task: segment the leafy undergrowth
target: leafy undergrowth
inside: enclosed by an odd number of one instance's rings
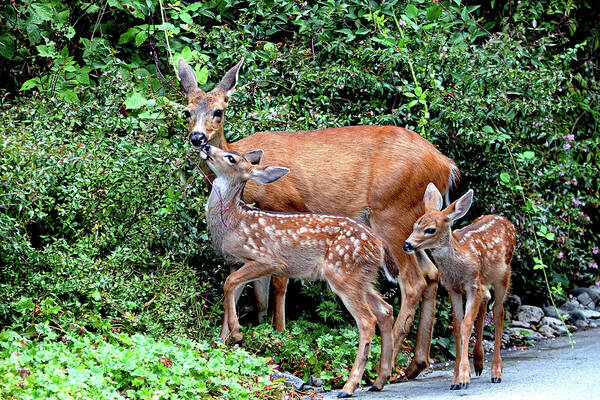
[[[290,321],[285,331],[279,332],[273,329],[270,325],[264,324],[257,326],[243,328],[244,334],[244,345],[248,350],[273,359],[281,371],[288,371],[307,381],[311,375],[323,379],[323,386],[326,390],[342,387],[348,377],[356,356],[359,338],[358,329],[354,326],[331,327],[318,323],[302,320]],[[367,383],[377,376],[377,364],[380,358],[381,344],[380,337],[375,335],[372,342],[370,356],[366,365],[363,383]],[[408,358],[406,353],[408,349],[403,349],[396,360],[398,366],[406,365]]]
[[[281,382],[271,380],[273,368],[269,359],[254,356],[241,349],[233,350],[211,345],[205,341],[195,342],[184,338],[160,340],[141,334],[128,334],[109,331],[98,333],[75,323],[64,329],[46,321],[31,326],[21,332],[14,330],[5,330],[0,333],[0,391],[2,399],[68,399],[72,398],[101,399],[194,399],[202,398],[218,399],[276,399],[285,395]]]

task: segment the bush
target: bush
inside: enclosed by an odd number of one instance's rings
[[[358,124],[397,124],[418,131],[456,161],[464,176],[456,197],[472,187],[476,194],[475,206],[463,224],[483,213],[502,213],[517,225],[520,245],[513,264],[513,290],[530,302],[547,302],[542,272],[547,272],[554,292],[563,296],[563,288],[598,283],[598,244],[599,203],[598,70],[598,31],[589,3],[494,2],[482,7],[454,2],[366,2],[333,0],[325,2],[215,0],[166,4],[166,28],[175,57],[183,57],[195,67],[200,84],[207,90],[217,83],[225,70],[245,56],[237,92],[231,101],[225,130],[232,141],[260,130],[299,130]],[[41,0],[32,3],[0,4],[0,72],[12,78],[3,81],[0,151],[0,297],[17,299],[24,295],[37,305],[50,298],[65,307],[111,319],[113,328],[125,332],[182,333],[198,339],[212,333],[220,314],[221,285],[228,268],[213,254],[203,220],[203,204],[208,192],[186,147],[186,134],[177,103],[183,101],[168,61],[158,2],[109,0],[106,4]],[[331,299],[322,303],[326,288],[303,289],[292,285],[289,304],[301,305],[308,318],[341,321]],[[20,323],[26,320],[10,304],[1,303],[0,324]],[[447,303],[434,336],[449,337]],[[397,295],[388,298],[398,309]]]

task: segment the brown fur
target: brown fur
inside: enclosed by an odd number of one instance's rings
[[[256,279],[269,275],[310,280],[326,280],[334,292],[339,295],[358,325],[360,338],[356,359],[349,378],[342,391],[347,394],[352,394],[362,379],[376,322],[382,334],[381,367],[374,387],[381,389],[390,377],[392,365],[393,347],[392,327],[393,321],[392,309],[373,288],[379,268],[386,268],[393,273],[395,265],[384,248],[382,240],[369,228],[348,217],[303,213],[298,214],[269,212],[251,208],[241,202],[241,193],[247,180],[258,175],[264,185],[266,177],[278,180],[284,170],[254,166],[242,156],[211,146],[203,152],[208,155],[208,164],[217,175],[207,206],[207,222],[215,248],[227,259],[245,265],[228,277],[225,284],[225,315],[221,336],[224,341],[231,336],[236,342],[242,339],[235,309],[235,292],[239,286]],[[228,158],[233,155],[238,162],[232,165]]]
[[[440,212],[442,196],[434,185],[430,183],[423,198],[427,212],[415,222],[412,233],[406,242],[406,248],[411,251],[429,249],[440,270],[440,281],[449,292],[454,314],[454,332],[456,343],[456,361],[452,389],[465,389],[470,381],[470,371],[468,359],[468,345],[475,317],[477,317],[474,363],[476,373],[480,375],[483,368],[483,350],[482,341],[483,321],[490,297],[488,286],[494,287],[494,306],[495,346],[492,367],[492,382],[501,382],[502,366],[500,351],[504,314],[503,304],[510,282],[511,270],[510,265],[516,242],[514,225],[505,218],[494,215],[485,215],[478,218],[470,225],[459,230],[451,231],[450,225],[452,221],[461,217],[467,212],[471,204],[472,190]],[[462,307],[464,293],[467,300],[464,318]]]
[[[415,257],[402,252],[402,244],[411,232],[413,222],[424,212],[421,195],[428,182],[433,182],[444,191],[458,175],[454,162],[442,154],[430,143],[413,131],[393,126],[358,126],[299,132],[259,132],[233,143],[227,143],[223,129],[224,118],[220,119],[218,129],[214,128],[212,114],[224,105],[218,98],[229,89],[232,75],[237,75],[239,64],[228,72],[214,91],[199,95],[195,89],[190,91],[187,109],[197,116],[202,115],[207,124],[205,128],[197,127],[196,119],[189,122],[190,133],[202,130],[209,144],[242,153],[256,149],[264,150],[263,162],[269,165],[279,165],[290,168],[291,174],[274,184],[262,186],[250,181],[244,192],[243,201],[255,204],[262,209],[278,211],[305,211],[340,215],[356,218],[363,218],[367,209],[370,226],[383,237],[400,271],[401,309],[394,326],[395,356],[399,352],[401,345],[410,329],[416,308],[424,295],[415,355],[405,373],[411,379],[429,365],[429,349],[434,319],[438,271],[424,252]],[[275,327],[282,330],[285,325],[284,299],[286,282],[278,282],[275,297]]]

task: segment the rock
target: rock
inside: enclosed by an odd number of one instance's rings
[[[517,328],[516,327],[515,332],[520,338],[525,339],[539,340],[543,339],[543,335],[539,333],[530,329],[521,328]]]
[[[577,297],[578,302],[583,306],[587,308],[594,308],[595,306],[594,301],[587,292],[580,293]],[[594,305],[590,307],[590,304]]]
[[[521,306],[521,299],[518,295],[512,294],[508,294],[506,298],[504,305],[506,309],[511,315],[512,316],[517,315],[518,311]]]
[[[573,289],[570,293],[575,296],[578,297],[584,293],[588,295],[593,301],[600,300],[600,288],[598,288],[594,286],[587,288],[577,288]],[[578,299],[580,302],[582,301]]]
[[[489,353],[493,351],[494,349],[494,342],[490,340],[483,340],[482,342],[483,348],[485,353]]]
[[[587,320],[588,319],[596,319],[600,318],[600,312],[592,310],[581,310],[581,312]]]
[[[539,333],[546,337],[553,337],[557,336],[557,332],[549,326],[547,325],[542,325],[538,330]]]
[[[520,309],[517,315],[517,319],[522,322],[529,323],[538,324],[541,319],[544,315],[544,311],[540,308],[535,306],[525,305],[520,307]]]
[[[284,381],[284,385],[288,387],[292,387],[297,390],[302,390],[305,384],[304,384],[303,380],[286,371],[287,372],[279,373],[281,372],[276,372],[272,375],[274,379],[283,379]]]
[[[548,326],[560,334],[566,334],[567,330],[565,326],[561,321],[560,319],[556,318],[549,317],[545,317],[539,322],[543,326]]]
[[[580,329],[588,327],[589,323],[587,320],[583,319],[577,319],[579,320],[575,320],[574,325],[578,328]]]
[[[558,315],[555,308],[552,306],[547,306],[543,308],[544,314],[548,317],[557,319],[558,317]]]
[[[591,323],[590,321],[589,327],[592,328],[598,328],[596,327],[600,326],[597,322],[592,321]]]
[[[571,311],[563,310],[562,309],[559,311],[567,313],[569,317],[568,319],[574,323],[574,322],[579,321],[586,321],[587,319],[585,315],[583,310],[569,310]]]
[[[579,310],[583,309],[583,307],[576,299],[572,299],[568,301],[566,301],[561,307],[560,305],[560,309],[566,311]]]
[[[512,328],[524,328],[528,329],[531,328],[531,324],[519,321],[512,321],[511,320],[510,325]]]
[[[315,387],[322,387],[322,379],[311,375],[308,382],[308,385]]]

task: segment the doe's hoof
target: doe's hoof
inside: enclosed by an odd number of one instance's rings
[[[469,383],[460,383],[456,384],[452,384],[450,388],[450,390],[457,390],[468,389],[469,385]]]
[[[492,383],[501,383],[502,381],[502,379],[500,378],[496,378],[492,377],[491,380]]]
[[[458,390],[460,389],[460,385],[458,384],[452,384],[450,388],[450,390]]]
[[[475,367],[475,372],[476,376],[481,376],[483,369],[484,368],[479,368]]]
[[[340,398],[347,398],[352,397],[352,394],[344,392],[339,392],[341,393],[338,393],[337,397]]]
[[[467,383],[460,383],[460,389],[468,389],[469,385],[468,381]]]
[[[374,385],[372,386],[367,390],[370,391],[377,391],[377,392],[382,390],[382,389],[377,387],[377,386]]]

